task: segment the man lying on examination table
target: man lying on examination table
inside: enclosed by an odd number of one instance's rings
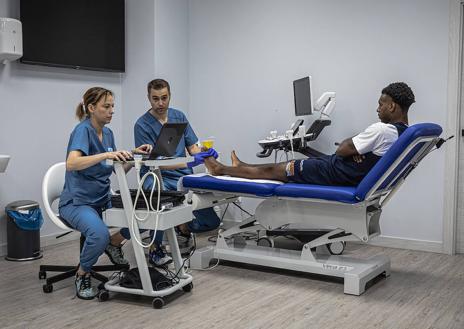
[[[212,157],[205,158],[205,164],[212,175],[224,175],[252,179],[266,179],[308,184],[325,185],[356,186],[366,176],[369,171],[408,127],[408,110],[415,101],[414,93],[405,82],[396,82],[390,84],[382,90],[378,103],[377,111],[380,121],[371,125],[367,129],[355,136],[344,140],[339,146],[334,154],[300,160],[295,160],[274,164],[248,164],[239,160],[234,150],[231,155],[233,166],[225,166]]]

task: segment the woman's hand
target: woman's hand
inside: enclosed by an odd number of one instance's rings
[[[139,148],[134,149],[133,153],[146,154],[150,153],[153,147],[149,144],[144,144],[138,147]]]
[[[131,159],[132,159],[132,155],[130,152],[123,150],[118,150],[120,151],[107,152],[105,153],[107,159],[119,161],[125,161]]]

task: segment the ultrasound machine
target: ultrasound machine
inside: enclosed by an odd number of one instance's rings
[[[295,114],[298,118],[284,134],[278,136],[277,131],[271,131],[269,136],[257,142],[263,149],[255,155],[261,158],[269,157],[275,150],[275,162],[277,162],[277,154],[280,150],[284,151],[288,158],[288,152],[292,152],[292,157],[296,151],[307,156],[317,156],[323,154],[308,146],[308,142],[315,140],[326,126],[331,124],[330,116],[335,107],[336,102],[335,98],[336,96],[335,92],[326,92],[322,94],[313,106],[313,94],[311,84],[311,77],[308,76],[303,78],[293,81],[293,85],[295,109]],[[317,111],[319,114],[319,118],[313,121],[307,130],[302,117],[311,115]]]

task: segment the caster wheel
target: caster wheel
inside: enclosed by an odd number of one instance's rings
[[[193,283],[189,283],[189,284],[183,287],[182,288],[184,292],[190,292],[193,288]]]
[[[46,279],[46,272],[44,271],[39,271],[39,279]]]
[[[272,238],[266,237],[262,237],[257,240],[257,244],[258,246],[269,247],[274,247],[274,240]]]
[[[43,292],[46,293],[51,293],[53,290],[53,286],[50,284],[47,284],[43,285]]]
[[[153,299],[152,304],[153,308],[157,309],[161,309],[164,305],[165,303],[163,299],[159,297],[157,297]]]
[[[107,301],[109,298],[109,292],[106,290],[101,290],[98,294],[98,300],[101,302]]]
[[[343,241],[339,241],[337,242],[331,243],[327,245],[329,252],[333,255],[341,255],[343,252],[345,248],[346,244],[347,243]]]

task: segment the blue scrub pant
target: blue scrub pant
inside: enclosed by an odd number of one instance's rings
[[[193,211],[194,218],[190,222],[186,223],[190,232],[197,233],[209,231],[217,228],[220,224],[220,219],[217,215],[213,208],[204,208],[206,209],[197,210]],[[177,185],[178,179],[166,177],[163,177],[164,190],[177,190]],[[158,248],[161,245],[163,237],[163,231],[157,231],[154,244],[155,243]],[[126,239],[130,239],[130,233],[128,228],[122,228],[120,231],[121,235]],[[151,189],[151,185],[153,181],[151,177],[148,177],[144,185],[144,189]]]
[[[110,241],[110,236],[108,228],[102,219],[102,213],[103,209],[100,207],[94,207],[85,205],[77,206],[70,203],[59,208],[59,214],[70,226],[84,234],[85,240],[80,257],[80,265],[85,272],[90,272],[92,267],[97,261],[99,257],[105,250]]]

